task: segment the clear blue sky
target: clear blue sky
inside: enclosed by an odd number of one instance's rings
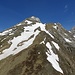
[[[14,25],[15,25],[15,24],[20,22],[26,18],[30,17],[31,16],[35,16],[40,18],[40,19],[43,23],[56,22],[60,22],[63,26],[65,28],[68,30],[72,28],[74,25],[75,27],[75,0],[0,0],[0,31],[4,30]]]

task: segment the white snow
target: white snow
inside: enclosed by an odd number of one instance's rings
[[[0,60],[7,57],[10,55],[13,54],[13,55],[16,54],[31,45],[33,42],[36,36],[37,36],[40,31],[37,30],[36,32],[34,32],[34,29],[38,28],[34,25],[32,26],[25,27],[24,32],[21,33],[21,36],[18,36],[18,37],[14,37],[13,40],[10,41],[12,43],[11,46],[8,49],[3,50],[3,54],[0,55]],[[28,40],[28,41],[24,42],[24,44],[21,46],[18,47],[17,46],[21,42],[25,40]],[[27,39],[34,34],[34,37],[29,40]],[[27,28],[28,29],[30,30],[30,32],[26,32],[25,29]],[[14,50],[16,48],[16,50]],[[9,41],[8,41],[9,42]]]
[[[52,42],[57,49],[59,50],[59,48],[60,48],[58,44],[53,41]]]
[[[57,29],[58,26],[57,23],[54,23],[54,24],[53,28]]]
[[[53,28],[57,29],[57,26],[53,26]]]
[[[45,44],[46,36],[44,39],[40,44],[43,44],[41,43]]]
[[[12,31],[12,29],[10,29],[5,31],[1,33],[0,34],[1,36],[6,35]]]
[[[11,40],[9,40],[8,42],[10,45],[11,41]]]
[[[54,36],[48,32],[45,28],[46,25],[41,23],[36,23],[35,26],[36,28],[40,27],[42,32],[43,31],[44,31],[53,38],[54,38]],[[31,26],[35,29],[33,26],[35,25]],[[28,29],[30,30],[29,27]]]
[[[33,22],[26,20],[24,21],[28,23],[26,24],[31,24]]]
[[[0,46],[1,48],[2,46],[3,45]]]
[[[75,36],[75,35],[73,36],[74,38]]]
[[[11,33],[8,35],[13,35],[15,33]]]
[[[54,51],[53,53],[52,48],[49,42],[48,41],[46,45],[49,50],[48,51],[47,53],[46,51],[47,57],[48,55],[47,59],[52,65],[54,69],[62,73],[63,73],[62,69],[60,67],[58,62],[59,60],[58,55],[54,54]]]
[[[5,35],[12,31],[12,29],[10,29],[5,31],[1,34],[5,34]]]
[[[45,42],[43,41],[39,44],[45,44]]]
[[[39,31],[38,30],[34,33],[35,35],[35,36],[26,42],[24,42],[22,46],[17,47],[17,50],[15,50],[14,54],[16,54],[26,48],[30,46],[33,42],[36,36],[38,35]]]
[[[40,26],[42,31],[44,31],[53,38],[54,38],[54,36],[48,32],[45,28],[45,24],[41,25]]]
[[[66,42],[71,42],[69,39],[65,38],[64,38]]]
[[[5,38],[0,41],[2,42],[7,38]]]
[[[6,35],[4,33],[0,33],[0,36]]]
[[[54,36],[47,31],[44,31],[48,34],[54,39]]]
[[[2,54],[3,52],[3,54],[0,55],[0,60],[1,60],[7,57],[12,54],[13,55],[14,55],[26,48],[28,48],[33,42],[36,37],[40,32],[39,30],[36,30],[36,32],[33,31],[39,27],[41,28],[41,31],[44,31],[48,34],[53,38],[55,37],[51,35],[45,28],[45,24],[40,23],[36,23],[36,24],[29,26],[25,26],[24,28],[24,32],[22,32],[20,36],[16,37],[12,38],[14,39],[8,41],[8,43],[11,43],[11,46],[7,49],[3,50]],[[23,42],[22,46],[19,46],[17,45],[23,41],[24,41],[26,42]],[[9,30],[5,31],[2,33],[5,34],[9,32]],[[34,36],[34,37],[28,40],[28,38],[30,38],[33,34]],[[27,20],[27,21],[28,24],[33,23]],[[29,30],[29,32],[26,32],[26,30]],[[11,31],[11,30],[10,29],[10,31]],[[25,41],[25,40],[26,40],[27,41]],[[14,49],[15,49],[15,50],[14,51]]]
[[[57,25],[57,23],[54,23],[54,25]]]
[[[35,17],[34,16],[30,17],[34,19]]]
[[[18,24],[16,25],[18,26],[23,25],[20,23]]]
[[[71,31],[68,32],[71,33]]]
[[[54,39],[54,36],[48,32],[45,28],[45,24],[44,24],[42,25],[41,26],[41,30],[44,31]]]
[[[40,19],[36,17],[33,16],[31,17],[33,20],[40,21]]]
[[[68,34],[64,33],[64,35],[68,36]]]

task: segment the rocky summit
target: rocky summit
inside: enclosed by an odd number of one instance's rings
[[[65,29],[64,29],[60,23],[49,23],[43,24],[40,20],[39,18],[33,16],[31,17],[26,19],[10,28],[2,32],[0,32],[0,75],[75,75],[75,34],[75,28],[72,28],[71,32]]]

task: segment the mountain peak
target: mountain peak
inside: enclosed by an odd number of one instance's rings
[[[74,36],[75,34],[75,26],[71,29],[71,32]]]
[[[37,18],[35,16],[31,16],[31,18]]]
[[[34,22],[41,22],[39,18],[34,16],[30,16],[32,17],[27,18],[27,20]]]

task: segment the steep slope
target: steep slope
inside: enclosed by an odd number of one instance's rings
[[[40,19],[33,16],[32,17],[25,19],[25,20],[9,29],[0,33],[0,75],[75,75],[75,40],[71,33],[63,28],[60,23],[51,23],[45,24],[41,23]]]

